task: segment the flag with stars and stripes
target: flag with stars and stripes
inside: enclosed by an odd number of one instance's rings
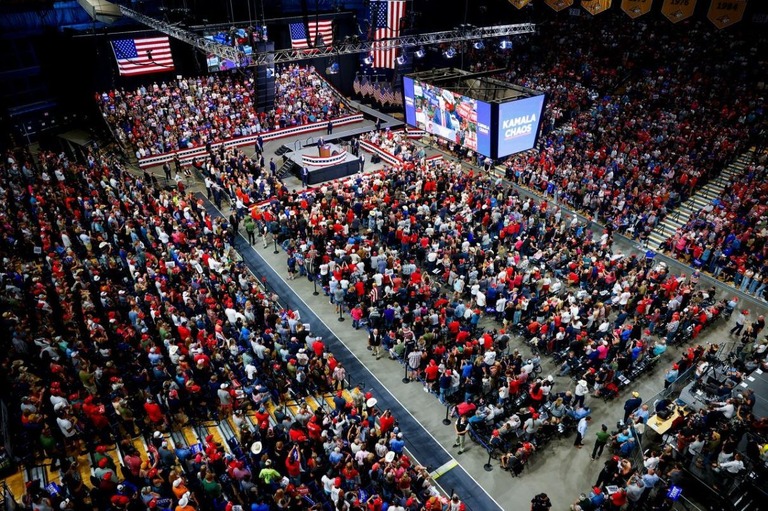
[[[405,8],[406,4],[405,0],[370,0],[370,11],[373,41],[373,67],[395,69],[397,48],[387,48],[385,44],[382,40],[390,39],[399,37],[400,31],[401,20],[405,14]]]
[[[289,24],[289,28],[291,39],[291,48],[296,49],[306,49],[318,46],[317,43],[319,38],[322,44],[328,47],[332,46],[333,40],[333,32],[332,19],[325,20],[309,21],[306,25],[302,22]]]
[[[110,41],[117,62],[119,74],[123,76],[132,76],[150,73],[167,72],[175,70],[168,36],[137,39],[123,39]]]

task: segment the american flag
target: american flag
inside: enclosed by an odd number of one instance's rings
[[[394,91],[391,85],[389,85],[386,91],[385,102],[391,104],[389,105],[394,105],[395,103],[395,96]]]
[[[387,39],[399,37],[400,27],[400,22],[405,13],[406,0],[370,0],[371,20],[371,24],[374,30],[373,35],[373,55],[374,59],[373,66],[379,68],[384,68],[395,69],[396,48],[376,49],[384,44],[379,42],[383,39]]]
[[[152,73],[174,71],[174,65],[168,36],[150,38],[115,40],[111,42],[120,75],[128,76]]]
[[[294,49],[306,49],[311,47],[315,47],[318,34],[320,35],[324,44],[329,47],[332,46],[333,38],[333,28],[332,26],[333,20],[329,19],[327,20],[309,21],[306,26],[302,23],[290,23],[289,28],[291,39],[291,47]],[[309,31],[309,45],[307,41],[307,28]]]
[[[373,96],[376,101],[380,103],[382,102],[382,96],[381,92],[382,92],[380,84],[377,82],[373,87]]]
[[[361,89],[360,80],[359,76],[356,76],[353,82],[353,90],[356,94],[360,94],[361,93]]]

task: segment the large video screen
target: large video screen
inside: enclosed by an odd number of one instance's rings
[[[462,145],[483,155],[491,156],[491,137],[490,133],[491,115],[491,105],[447,90],[406,77],[404,77],[404,91],[406,122],[410,125]]]
[[[506,156],[531,149],[535,144],[544,103],[545,94],[539,95],[501,104],[499,109],[498,130],[498,148],[497,155],[499,159]]]

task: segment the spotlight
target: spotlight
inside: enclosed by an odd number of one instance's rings
[[[444,58],[449,59],[455,57],[456,53],[456,52],[455,48],[451,47],[448,48],[448,49],[443,52],[443,54]]]
[[[396,61],[398,65],[402,66],[406,64],[407,60],[405,56],[401,55],[396,58]]]
[[[483,41],[479,40],[481,41],[476,41],[473,45],[474,49],[479,50],[480,50],[484,49],[484,45]]]
[[[504,50],[511,49],[512,49],[513,46],[511,41],[507,40],[502,40],[499,44],[500,49]]]
[[[363,59],[363,63],[368,66],[372,65],[373,61],[372,57],[369,55]]]
[[[332,75],[340,73],[339,72],[339,66],[338,62],[332,62],[326,69],[326,74]]]
[[[424,58],[426,54],[426,53],[423,47],[421,47],[416,51],[414,52],[414,56],[419,59]]]

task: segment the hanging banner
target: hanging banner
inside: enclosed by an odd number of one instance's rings
[[[747,0],[712,0],[707,16],[710,21],[719,29],[724,29],[742,20],[747,4]]]
[[[545,3],[554,10],[559,12],[566,8],[571,7],[573,4],[574,0],[545,0]]]
[[[664,16],[674,23],[676,23],[686,19],[692,16],[695,10],[697,0],[664,0],[661,11]]]
[[[611,7],[612,0],[581,0],[581,6],[591,14],[596,15],[606,11]]]
[[[509,0],[510,3],[514,6],[519,9],[522,9],[528,5],[531,1],[532,0]]]
[[[629,16],[634,19],[646,14],[650,11],[654,0],[622,0],[621,9]]]

